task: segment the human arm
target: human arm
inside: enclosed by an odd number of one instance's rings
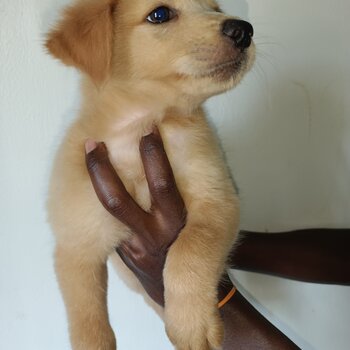
[[[229,265],[236,269],[268,274],[298,280],[309,282],[346,285],[350,285],[350,255],[348,249],[350,245],[350,230],[342,229],[311,229],[288,232],[274,233],[241,232],[240,237],[240,242],[230,257]]]
[[[296,350],[300,348],[295,344],[285,335],[256,310],[243,296],[238,290],[233,297],[220,310],[224,322],[225,334],[223,346],[223,350],[242,349],[277,350]],[[232,284],[228,283],[222,283],[219,287],[219,301],[224,297],[231,288]],[[224,276],[223,281],[229,279],[229,277]]]

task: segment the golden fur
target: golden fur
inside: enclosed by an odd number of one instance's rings
[[[200,106],[207,98],[235,86],[250,67],[254,58],[254,46],[250,48],[240,62],[239,69],[231,64],[241,53],[221,33],[221,23],[229,17],[218,11],[217,4],[211,0],[166,0],[160,3],[176,9],[178,18],[161,25],[150,24],[145,19],[149,13],[160,5],[157,0],[80,0],[67,9],[58,26],[48,35],[47,46],[49,52],[66,64],[79,68],[84,75],[82,84],[83,100],[79,116],[70,128],[58,153],[53,171],[49,197],[49,216],[57,241],[56,256],[56,270],[68,314],[72,346],[74,350],[115,350],[116,344],[115,337],[109,323],[106,303],[107,277],[106,261],[120,242],[129,237],[129,230],[105,211],[97,199],[89,179],[84,160],[84,144],[87,137],[105,142],[110,152],[110,158],[129,192],[143,208],[149,209],[151,201],[139,153],[139,142],[142,136],[150,132],[155,123],[159,128],[180,190],[188,211],[187,225],[169,251],[164,273],[166,307],[163,315],[168,335],[177,348],[183,350],[219,349],[223,335],[223,329],[217,306],[217,285],[225,266],[225,261],[235,239],[239,221],[239,206],[236,194],[220,150]]]

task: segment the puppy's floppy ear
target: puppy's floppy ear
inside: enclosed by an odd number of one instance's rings
[[[110,67],[112,54],[113,26],[113,14],[116,0],[81,0],[71,7],[67,8],[62,19],[54,30],[48,34],[46,46],[50,53],[67,65],[74,66],[86,73],[97,83],[101,82],[107,77]]]

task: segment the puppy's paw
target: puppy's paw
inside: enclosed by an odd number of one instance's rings
[[[116,339],[113,330],[108,326],[103,326],[96,324],[89,325],[94,328],[90,328],[86,323],[85,326],[81,325],[80,329],[75,329],[71,335],[72,345],[73,350],[117,350]]]
[[[217,350],[221,349],[224,333],[223,323],[218,310],[216,301],[212,301],[209,305],[197,296],[197,298],[186,298],[186,301],[182,303],[178,301],[174,302],[169,301],[166,305],[165,312],[166,331],[170,340],[175,346],[177,350]]]

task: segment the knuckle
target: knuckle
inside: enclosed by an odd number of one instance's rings
[[[157,179],[157,180],[154,185],[154,191],[158,194],[169,194],[173,192],[175,190],[176,186],[174,181],[169,177],[164,177]]]
[[[99,164],[99,160],[94,156],[90,156],[87,161],[87,168],[90,173],[93,173],[97,171]]]
[[[98,170],[104,161],[105,162],[107,158],[97,154],[90,154],[87,159],[86,161],[86,165],[88,170],[90,173],[94,173],[98,171]]]
[[[144,152],[147,154],[155,153],[155,152],[159,151],[160,148],[158,144],[154,143],[150,143],[146,144],[143,148]]]
[[[106,199],[105,204],[108,210],[116,216],[119,217],[123,217],[125,214],[127,210],[127,208],[120,198],[116,197],[110,197]]]
[[[160,143],[153,137],[149,137],[147,140],[143,141],[142,145],[142,149],[144,153],[148,154],[157,152],[162,151],[162,147]]]

